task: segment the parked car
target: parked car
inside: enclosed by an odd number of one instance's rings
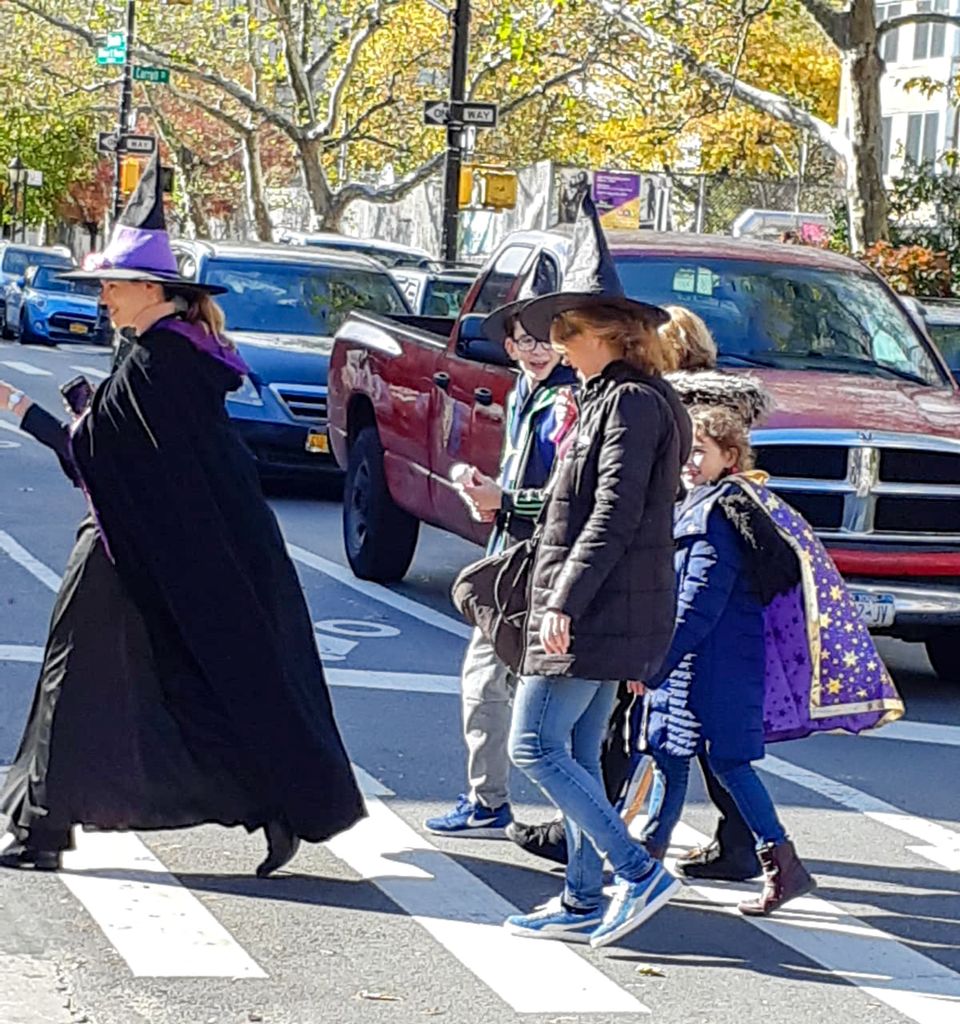
[[[955,376],[960,380],[960,299],[941,299],[925,298],[919,301],[920,309],[926,328]]]
[[[69,250],[64,246],[46,247],[33,246],[7,241],[0,241],[0,336],[8,340],[19,322],[17,314],[11,317],[8,312],[11,302],[18,307],[20,300],[19,295],[27,269],[32,266],[50,266],[64,268],[74,266],[75,262]]]
[[[651,302],[687,305],[706,319],[718,342],[721,366],[756,373],[772,393],[777,409],[754,437],[760,465],[771,474],[770,486],[809,518],[851,585],[866,620],[875,631],[925,644],[934,668],[946,680],[960,677],[960,396],[943,360],[886,284],[857,261],[818,249],[706,236],[610,231],[611,248],[628,294]],[[480,274],[458,319],[414,328],[388,317],[356,312],[337,333],[330,365],[330,440],[337,460],[347,471],[343,518],[346,553],[356,575],[383,580],[402,578],[411,562],[421,520],[482,543],[487,530],[469,517],[448,476],[453,463],[468,461],[493,474],[501,448],[505,397],[514,379],[501,348],[482,337],[482,316],[514,296],[542,254],[558,285],[570,239],[569,228],[511,234]]]
[[[479,267],[460,266],[446,267],[439,263],[426,268],[414,268],[398,267],[391,270],[392,275],[400,286],[414,313],[426,316],[456,317],[479,272]]]
[[[334,332],[353,309],[382,314],[407,313],[409,308],[396,284],[383,267],[363,256],[276,245],[176,240],[173,245],[181,272],[187,277],[229,289],[217,299],[225,312],[228,332],[252,370],[240,389],[227,396],[227,410],[265,475],[285,475],[339,471],[330,454],[327,433],[327,370]]]
[[[22,287],[11,287],[7,305],[11,333],[23,344],[54,344],[74,342],[110,344],[113,334],[108,314],[99,302],[100,288],[96,283],[64,281],[58,276],[64,268],[46,265],[28,267]]]
[[[370,256],[389,268],[400,267],[427,267],[433,258],[426,250],[420,248],[378,239],[364,239],[332,232],[309,233],[286,231],[280,234],[280,242],[292,245],[316,247]]]

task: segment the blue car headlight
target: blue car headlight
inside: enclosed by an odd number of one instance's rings
[[[227,394],[227,401],[245,405],[262,407],[264,403],[256,386],[249,376],[244,374],[240,388]]]
[[[44,297],[38,296],[33,299],[31,304],[34,308],[38,310],[42,310],[46,308],[47,301]]]

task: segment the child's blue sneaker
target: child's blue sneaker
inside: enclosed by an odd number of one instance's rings
[[[568,909],[562,902],[561,897],[556,897],[530,914],[510,916],[503,925],[511,934],[534,938],[551,939],[569,942],[586,943],[590,941],[592,934],[603,919],[600,909],[577,913]]]
[[[454,809],[445,815],[427,819],[424,824],[429,832],[439,835],[456,835],[489,836],[501,835],[506,827],[512,820],[511,804],[505,803],[494,809],[488,808],[477,802],[472,802],[465,794],[461,794]]]
[[[660,864],[655,862],[653,870],[641,880],[633,882],[617,877],[615,891],[599,927],[595,929],[590,939],[590,946],[595,948],[610,944],[641,925],[666,904],[672,896],[680,890],[681,884]]]

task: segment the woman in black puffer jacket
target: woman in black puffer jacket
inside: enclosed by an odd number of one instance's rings
[[[666,319],[663,310],[614,295],[573,293],[533,301],[520,316],[533,336],[548,337],[583,379],[577,441],[561,462],[541,519],[531,585],[525,651],[511,737],[511,757],[564,814],[569,854],[564,895],[537,912],[511,918],[506,925],[516,934],[606,945],[641,924],[676,892],[677,883],[632,839],[605,794],[600,771],[600,747],[621,679],[639,679],[658,668],[670,644],[674,622],[672,511],[690,442],[690,417],[660,373],[671,361],[655,330]],[[605,913],[601,911],[603,857],[608,857],[617,875],[616,893]]]

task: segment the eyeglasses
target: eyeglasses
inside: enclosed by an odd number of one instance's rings
[[[524,334],[519,338],[515,336],[511,339],[520,351],[529,352],[535,350],[537,346],[551,347],[550,340],[538,339],[528,334]]]

